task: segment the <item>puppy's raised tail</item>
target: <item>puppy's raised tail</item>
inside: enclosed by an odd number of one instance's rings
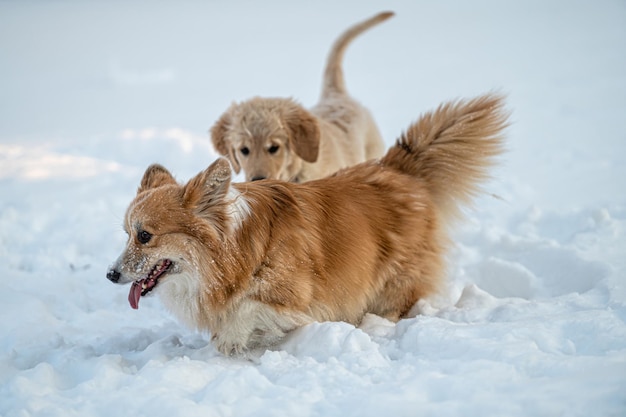
[[[434,111],[424,114],[420,119],[409,127],[408,131],[399,138],[396,143],[381,159],[380,163],[420,179],[425,183],[434,201],[447,222],[460,214],[460,205],[469,203],[472,197],[480,191],[480,183],[488,178],[488,168],[494,164],[496,157],[503,152],[503,131],[508,125],[508,113],[504,108],[504,97],[496,94],[488,94],[469,100],[452,101],[441,105]]]
[[[395,14],[392,12],[382,12],[366,20],[356,24],[344,32],[334,43],[328,56],[324,77],[322,92],[322,98],[332,93],[347,93],[342,67],[343,56],[348,45],[358,36],[370,28],[388,19]]]

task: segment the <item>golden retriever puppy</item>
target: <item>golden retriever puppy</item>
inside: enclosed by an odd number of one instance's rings
[[[501,96],[487,95],[467,101],[450,102],[421,117],[382,158],[344,169],[330,177],[301,184],[272,180],[231,184],[231,166],[223,157],[186,183],[180,185],[164,167],[154,164],[146,170],[137,193],[126,212],[124,226],[129,238],[125,249],[107,273],[107,279],[119,284],[131,284],[128,300],[132,308],[137,308],[142,297],[156,293],[176,317],[193,328],[209,331],[217,349],[227,355],[278,344],[290,330],[315,321],[345,321],[357,325],[367,312],[395,320],[404,317],[417,301],[439,290],[444,274],[444,256],[448,241],[446,228],[461,204],[474,195],[489,166],[501,151],[503,129],[507,118]]]
[[[235,103],[221,116],[210,130],[212,142],[217,151],[228,158],[237,174],[243,168],[246,180],[273,179],[302,182],[327,176],[342,168],[381,156],[384,151],[384,145],[375,122],[369,111],[349,96],[345,86],[341,63],[346,48],[353,39],[371,27],[393,16],[391,11],[377,15],[350,28],[337,39],[330,52],[324,76],[321,100],[309,111],[292,99],[284,98],[266,98],[256,97],[240,103]]]

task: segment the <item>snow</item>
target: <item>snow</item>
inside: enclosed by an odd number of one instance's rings
[[[493,0],[422,2],[385,1],[247,2],[87,2],[63,1],[0,2],[0,260],[4,268],[0,280],[0,415],[5,416],[351,416],[408,415],[443,416],[626,416],[626,161],[626,6],[622,0],[501,2]],[[440,297],[419,302],[413,309],[415,317],[394,323],[369,315],[358,328],[344,323],[316,323],[294,331],[280,347],[251,361],[221,356],[209,343],[210,336],[187,329],[170,316],[156,297],[144,300],[138,312],[128,307],[127,289],[109,284],[104,275],[123,247],[122,217],[148,164],[159,161],[184,181],[216,159],[206,132],[230,102],[255,96],[291,96],[310,107],[318,97],[324,58],[334,37],[350,24],[387,8],[398,14],[353,42],[344,60],[349,91],[371,109],[389,145],[420,114],[446,100],[494,90],[506,93],[514,122],[508,131],[508,151],[483,195],[454,234],[455,248],[450,255],[448,287]]]

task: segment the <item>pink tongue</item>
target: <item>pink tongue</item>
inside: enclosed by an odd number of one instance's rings
[[[132,283],[129,294],[128,298],[130,305],[133,309],[138,309],[139,300],[141,296],[142,290],[141,283],[136,281]]]

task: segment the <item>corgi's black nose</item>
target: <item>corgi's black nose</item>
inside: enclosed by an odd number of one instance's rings
[[[121,274],[117,271],[113,269],[112,269],[107,272],[107,280],[108,278],[111,282],[116,283],[119,281]]]
[[[257,181],[266,179],[266,177],[262,176],[256,176],[251,178],[251,181]]]

